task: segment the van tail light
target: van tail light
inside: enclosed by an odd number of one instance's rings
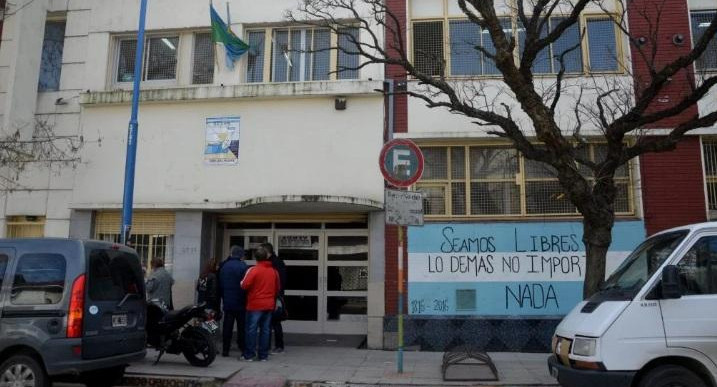
[[[82,334],[84,307],[85,282],[86,278],[84,273],[75,279],[72,286],[67,327],[67,338],[80,338]]]

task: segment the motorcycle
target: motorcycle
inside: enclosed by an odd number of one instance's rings
[[[177,354],[182,354],[192,366],[207,367],[213,362],[216,356],[216,347],[214,336],[218,329],[218,325],[214,318],[214,312],[206,308],[205,304],[188,306],[176,311],[168,311],[166,307],[160,303],[153,301],[149,301],[147,309],[147,323],[146,327],[148,347],[156,349],[159,353],[154,364],[158,363],[164,353]]]

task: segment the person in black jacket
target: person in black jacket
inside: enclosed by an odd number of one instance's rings
[[[217,271],[217,263],[215,259],[210,259],[205,265],[197,282],[196,288],[198,295],[198,304],[206,303],[207,308],[211,309],[216,312],[218,312],[220,307],[219,290]]]
[[[287,273],[286,266],[282,259],[281,259],[275,254],[273,246],[271,243],[263,243],[261,246],[265,248],[269,254],[272,265],[279,275],[280,283],[280,291],[279,295],[283,298],[286,287]],[[275,344],[272,353],[276,354],[284,352],[284,346],[283,329],[281,323],[283,319],[283,310],[275,314],[272,318],[272,329],[274,332],[274,338]],[[286,307],[284,302],[284,308]]]
[[[243,353],[245,349],[246,298],[246,294],[240,285],[248,269],[247,265],[244,261],[244,248],[237,246],[232,246],[231,251],[231,255],[221,265],[219,271],[219,292],[221,300],[223,304],[224,317],[223,326],[223,343],[222,356],[229,356],[234,324],[236,322],[238,338],[237,336],[237,343],[240,351]]]

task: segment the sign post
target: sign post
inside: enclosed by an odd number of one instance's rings
[[[401,190],[394,190],[386,189],[385,194],[385,201],[386,223],[398,225],[398,263],[397,267],[398,285],[398,336],[397,373],[403,373],[403,361],[404,339],[403,323],[404,319],[403,303],[405,298],[403,256],[404,258],[404,237],[403,227],[410,225],[423,225],[423,197],[421,193]],[[412,141],[405,139],[396,139],[385,144],[381,152],[379,163],[382,174],[388,183],[399,188],[406,188],[417,182],[423,173],[424,161],[423,155],[420,150]]]

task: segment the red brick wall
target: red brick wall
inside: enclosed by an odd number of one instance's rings
[[[700,143],[699,137],[688,137],[679,144],[676,150],[665,153],[652,153],[641,156],[642,191],[644,206],[646,227],[649,235],[662,230],[690,223],[706,221],[706,209]]]
[[[648,234],[684,224],[706,220],[706,209],[700,144],[699,137],[689,137],[679,144],[676,150],[665,153],[648,154],[641,157],[641,167],[642,177],[640,187],[643,196],[645,221]],[[651,42],[644,46],[644,50],[649,53],[652,49],[652,36],[655,26],[659,26],[656,42],[657,50],[655,61],[658,68],[689,52],[691,48],[688,5],[686,0],[665,1],[643,0],[633,0],[628,7],[629,26],[634,38],[645,37]],[[693,69],[680,71],[659,95],[650,110],[663,109],[677,102],[690,90],[693,83]],[[636,47],[631,46],[635,81],[638,88],[645,87],[649,75],[648,62],[641,57]],[[670,129],[682,122],[688,121],[698,114],[697,106],[694,106],[681,114],[647,126],[647,127]],[[684,37],[684,45],[675,45],[672,38],[679,33]]]
[[[398,227],[386,225],[385,234],[385,309],[386,315],[396,315],[398,299],[398,263],[397,259],[398,249]],[[406,133],[408,129],[407,95],[395,95],[395,125],[394,130],[398,133]],[[398,19],[400,24],[397,28],[401,31],[401,36],[405,44],[407,19],[406,0],[386,0],[387,7]],[[405,86],[406,73],[400,66],[388,65],[385,70],[387,79],[393,79],[398,90]],[[407,246],[406,241],[408,235],[404,227],[404,290],[407,291]],[[390,55],[395,55],[395,51],[391,51],[390,47],[394,47],[398,43],[393,41],[393,35],[387,32],[386,39]],[[404,301],[404,312],[407,304]]]

